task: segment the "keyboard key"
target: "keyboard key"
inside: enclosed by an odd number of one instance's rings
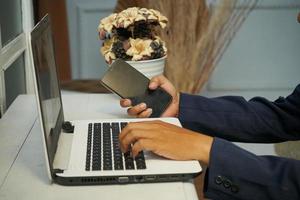
[[[99,123],[89,124],[88,127],[87,148],[86,157],[85,170],[89,171],[92,170],[129,170],[140,169],[146,169],[146,165],[144,155],[141,151],[134,159],[132,155],[131,149],[127,152],[123,154],[120,148],[119,138],[120,130],[124,128],[128,124],[125,122],[120,123],[114,122],[112,123]]]
[[[131,170],[134,169],[134,164],[132,163],[127,163],[125,164],[126,168],[127,169]]]
[[[122,170],[123,168],[123,162],[122,153],[120,149],[119,138],[120,131],[119,124],[120,123],[112,123],[111,126],[113,143],[113,147],[114,163],[114,169],[117,170]]]
[[[121,129],[121,130],[125,127],[126,127],[128,123],[126,122],[122,122],[120,123]]]
[[[135,159],[133,159],[131,151],[129,151],[125,153],[124,152],[125,164],[126,169],[134,169],[134,165],[133,160]]]
[[[104,164],[103,169],[104,170],[112,170],[112,165],[108,164]]]
[[[136,157],[135,156],[136,165],[137,169],[146,169],[146,165],[143,151],[141,151],[141,153],[140,151]]]
[[[112,168],[112,162],[111,141],[111,128],[110,123],[103,123],[103,170],[111,170]]]
[[[123,170],[123,165],[115,165],[115,168],[113,169],[118,170]]]
[[[144,164],[136,164],[138,170],[139,169],[146,169],[146,165]]]
[[[92,130],[92,123],[89,123],[88,126],[88,132],[87,145],[86,160],[86,165],[85,169],[86,171],[90,171],[90,167],[91,155],[91,146]]]
[[[99,123],[95,123],[93,129],[93,147],[92,164],[92,170],[101,170],[101,124]]]
[[[113,136],[114,135],[118,135],[120,133],[119,124],[120,123],[112,123],[111,126]]]

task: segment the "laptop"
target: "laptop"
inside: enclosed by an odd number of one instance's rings
[[[35,87],[44,146],[47,170],[49,178],[53,182],[64,185],[84,185],[138,183],[159,182],[182,181],[190,179],[201,173],[202,169],[198,161],[180,161],[170,160],[156,155],[148,151],[143,151],[133,158],[131,152],[121,153],[118,135],[128,122],[150,120],[154,120],[154,118],[148,119],[101,119],[68,121],[64,116],[56,68],[50,21],[49,17],[45,16],[34,28],[31,34],[31,45],[34,64],[34,71]],[[176,118],[158,118],[160,120],[180,126],[180,121]]]

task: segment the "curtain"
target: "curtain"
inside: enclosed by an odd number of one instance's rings
[[[258,0],[167,0],[118,0],[116,8],[116,12],[135,6],[155,9],[159,11],[170,20],[166,29],[160,31],[160,36],[166,43],[168,50],[167,61],[164,73],[167,77],[175,86],[180,91],[190,93],[199,93],[209,78],[213,70],[237,31],[249,13],[256,4]]]

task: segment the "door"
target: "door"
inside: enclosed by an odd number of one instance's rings
[[[65,0],[34,0],[35,13],[36,19],[36,23],[44,17],[48,13],[50,17],[55,53],[55,57],[58,75],[58,79],[62,82],[69,81],[71,78],[71,71],[70,60],[69,51],[70,53],[69,46],[69,41],[68,30],[67,17],[66,4]]]
[[[107,65],[99,51],[102,43],[98,38],[98,34],[97,29],[100,19],[107,16],[112,13],[114,9],[116,4],[116,0],[67,0],[67,6],[68,20],[69,30],[70,46],[72,69],[72,79],[99,79],[106,69]]]

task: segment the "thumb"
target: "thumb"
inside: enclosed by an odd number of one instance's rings
[[[154,77],[150,80],[149,87],[149,89],[154,90],[158,88],[156,87],[163,85],[167,80],[163,75],[159,75]]]

